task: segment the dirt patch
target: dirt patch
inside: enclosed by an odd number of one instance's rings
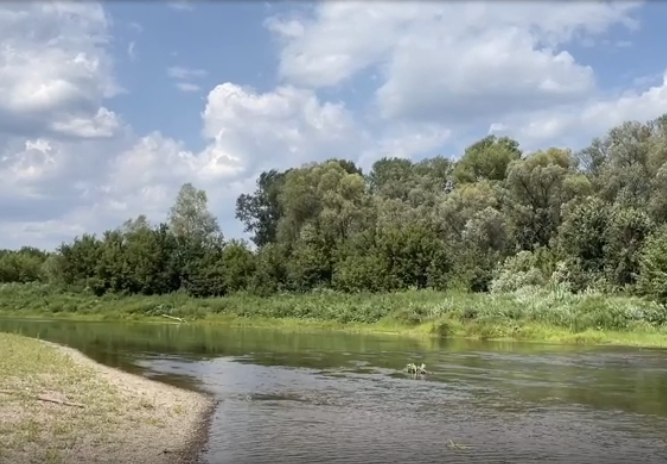
[[[202,394],[183,390],[136,376],[96,363],[76,350],[45,342],[12,335],[0,334],[0,445],[0,464],[45,463],[49,464],[112,463],[182,464],[196,462],[197,455],[206,438],[207,424],[214,407],[214,401]]]

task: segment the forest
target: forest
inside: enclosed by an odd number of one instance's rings
[[[62,291],[95,295],[163,295],[179,292],[193,298],[222,297],[238,293],[263,297],[279,294],[334,292],[338,294],[384,294],[406,290],[506,294],[526,288],[557,288],[572,294],[587,293],[633,295],[662,304],[667,300],[667,114],[650,122],[624,122],[579,151],[553,147],[525,154],[518,141],[505,137],[487,136],[471,145],[456,160],[438,157],[417,161],[388,157],[376,161],[369,172],[363,172],[351,161],[337,158],[280,171],[261,172],[254,191],[238,196],[235,216],[243,223],[251,241],[226,240],[215,216],[209,211],[207,193],[188,183],[182,186],[164,222],[152,225],[144,216],[133,218],[113,230],[76,237],[51,252],[28,247],[0,251],[0,284],[38,284]]]

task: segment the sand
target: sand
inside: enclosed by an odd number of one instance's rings
[[[184,464],[197,462],[199,452],[206,439],[208,422],[215,405],[212,399],[200,393],[183,390],[98,364],[78,351],[50,343],[7,334],[0,334],[0,464],[45,463],[49,464],[90,463]]]

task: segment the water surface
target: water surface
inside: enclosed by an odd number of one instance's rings
[[[422,341],[412,339],[332,333],[290,333],[274,330],[186,325],[165,325],[19,320],[0,320],[0,330],[16,332],[66,344],[82,351],[97,361],[182,387],[207,391],[222,400],[213,419],[208,446],[202,457],[207,464],[400,463],[514,463],[667,463],[667,354],[662,350],[434,340]],[[409,362],[426,362],[429,376],[415,378],[400,371]]]

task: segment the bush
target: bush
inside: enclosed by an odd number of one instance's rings
[[[637,289],[639,293],[650,297],[663,303],[667,302],[667,225],[665,225],[649,237],[646,242],[639,259],[639,273],[637,281]]]
[[[543,286],[547,283],[547,279],[541,270],[537,268],[537,262],[536,257],[532,252],[526,251],[521,251],[517,255],[507,258],[499,268],[494,272],[495,276],[491,283],[490,287],[491,293],[503,293],[516,291],[524,287],[539,287]]]

